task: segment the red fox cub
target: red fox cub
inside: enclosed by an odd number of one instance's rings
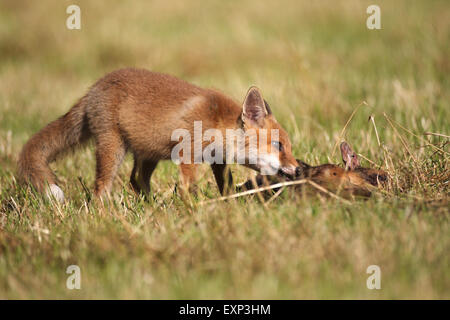
[[[295,180],[309,179],[330,191],[337,193],[342,196],[348,198],[352,196],[370,197],[372,189],[387,181],[388,177],[387,173],[381,170],[361,167],[359,160],[356,154],[351,148],[347,142],[342,142],[340,147],[342,158],[345,168],[332,164],[325,164],[317,166],[311,166],[298,159],[299,166],[297,169]],[[237,188],[240,190],[247,190],[254,189],[256,183],[258,187],[275,184],[287,179],[282,175],[274,176],[267,176],[257,175],[255,179],[249,180]],[[299,185],[295,187],[300,190],[303,186]],[[271,192],[266,192],[267,196]]]
[[[206,148],[207,142],[201,137],[195,137],[194,122],[201,121],[201,130],[214,129],[226,137],[225,131],[229,129],[254,132],[259,143],[255,161],[249,161],[247,154],[242,164],[259,171],[273,168],[289,175],[293,175],[298,164],[292,154],[290,141],[288,135],[277,122],[256,86],[249,89],[242,106],[218,91],[201,88],[169,75],[138,69],[128,68],[115,71],[98,80],[82,98],[64,115],[49,124],[33,136],[24,146],[18,161],[18,172],[21,180],[30,184],[40,192],[48,192],[60,201],[64,201],[64,192],[56,185],[56,178],[48,165],[65,151],[83,144],[91,137],[95,139],[96,153],[96,175],[94,192],[97,197],[109,192],[118,169],[122,162],[127,151],[133,152],[134,164],[130,181],[137,191],[150,192],[150,176],[159,161],[171,159],[171,151],[179,141],[173,141],[172,134],[177,129],[187,130],[190,135],[192,144],[199,143],[201,148]],[[220,192],[225,194],[233,184],[226,161],[219,161],[210,164]],[[182,187],[188,189],[194,183],[197,164],[193,156],[180,164]],[[268,139],[262,149],[260,132],[277,131],[276,139]],[[229,142],[225,140],[226,150],[223,154],[223,158],[230,156],[230,152],[237,153],[234,148],[228,149]],[[249,137],[245,136],[245,146],[249,145]]]

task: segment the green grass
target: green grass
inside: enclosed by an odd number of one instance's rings
[[[0,11],[0,298],[396,298],[450,298],[449,150],[447,138],[423,134],[427,131],[449,135],[450,7],[446,1],[380,1],[382,30],[369,31],[365,24],[368,1],[170,1],[136,1],[131,4],[118,1],[77,1],[82,11],[82,29],[76,32],[65,29],[66,8],[72,1],[1,1]],[[339,155],[332,150],[352,112],[361,104],[343,135],[361,155],[390,172],[392,183],[367,201],[355,200],[350,205],[331,199],[297,195],[288,190],[266,206],[253,197],[201,205],[202,201],[219,196],[211,173],[206,166],[199,182],[200,195],[188,206],[173,192],[179,176],[174,163],[160,163],[151,181],[156,199],[150,204],[133,195],[127,183],[132,164],[129,156],[121,168],[112,199],[103,205],[88,202],[78,177],[89,187],[93,186],[95,165],[92,145],[53,164],[69,202],[61,206],[42,198],[17,184],[15,177],[16,163],[21,147],[32,134],[63,113],[103,74],[128,65],[169,73],[202,86],[217,88],[240,101],[251,84],[259,85],[280,123],[289,131],[295,156],[313,164],[340,162]],[[81,267],[82,290],[66,290],[66,268],[73,263]],[[382,268],[381,290],[366,289],[367,267],[374,264]],[[232,169],[238,182],[253,173],[238,167]],[[373,124],[367,119],[373,115],[382,146],[378,145]]]

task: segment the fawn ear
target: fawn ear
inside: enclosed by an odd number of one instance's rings
[[[345,168],[349,170],[353,170],[361,166],[358,158],[356,154],[347,142],[343,141],[340,146],[341,153],[343,162],[345,166]]]
[[[241,117],[243,122],[249,124],[255,124],[261,127],[264,123],[263,122],[264,119],[269,113],[268,105],[263,98],[261,93],[258,88],[253,86],[248,91],[243,104],[243,109]]]

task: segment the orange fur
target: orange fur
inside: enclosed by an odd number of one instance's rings
[[[233,100],[215,90],[201,88],[169,75],[138,69],[129,68],[112,72],[97,81],[86,94],[63,116],[52,122],[35,135],[25,144],[19,158],[18,167],[18,176],[42,192],[47,184],[56,185],[56,179],[48,165],[65,151],[82,144],[91,137],[95,138],[96,152],[96,170],[95,193],[98,197],[110,190],[117,171],[127,151],[133,152],[135,162],[130,181],[136,190],[150,191],[149,179],[159,160],[170,160],[172,149],[177,142],[171,140],[171,134],[175,129],[184,128],[192,133],[194,121],[202,120],[204,130],[215,128],[225,132],[226,128],[234,129],[243,125],[259,129],[266,128],[275,128],[280,130],[280,141],[286,148],[279,156],[281,167],[288,171],[297,165],[292,155],[288,135],[278,124],[272,114],[254,113],[249,117],[245,113],[246,108],[250,111],[264,110],[260,102],[262,96],[256,88],[250,89],[243,108]],[[227,175],[226,165],[213,166],[213,170],[221,192],[225,190],[224,182],[232,180],[223,178]],[[195,166],[181,164],[182,183],[191,185],[195,178]]]

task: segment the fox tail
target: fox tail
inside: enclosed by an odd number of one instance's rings
[[[18,162],[18,173],[19,179],[33,186],[37,191],[42,192],[46,191],[48,195],[52,195],[60,202],[64,202],[64,192],[56,185],[56,178],[48,164],[55,160],[60,154],[81,144],[87,140],[91,135],[87,124],[85,103],[81,99],[64,115],[49,124],[33,136],[24,146],[20,154]]]

